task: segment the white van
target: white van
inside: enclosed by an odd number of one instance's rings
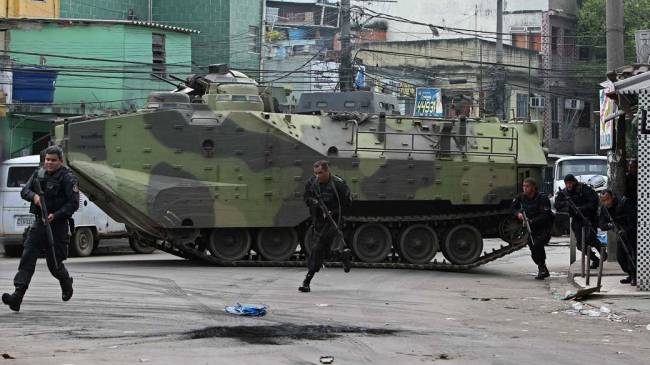
[[[548,159],[550,164],[552,160],[555,160],[552,170],[552,191],[544,191],[550,195],[552,206],[558,189],[565,189],[564,177],[568,174],[573,174],[578,181],[591,186],[594,190],[599,191],[607,187],[608,178],[607,173],[608,165],[606,156],[590,155],[563,156],[557,155],[555,156],[549,155]],[[556,236],[567,234],[569,233],[569,215],[566,213],[555,212],[555,208],[553,207],[556,217],[553,227],[552,234]],[[545,184],[551,185],[551,183],[545,180]]]
[[[19,256],[22,250],[23,232],[34,222],[34,215],[29,213],[29,202],[23,200],[20,196],[20,191],[32,174],[34,170],[38,168],[40,159],[38,155],[32,155],[4,161],[0,166],[0,243],[4,245],[5,255],[10,256]],[[73,216],[75,226],[69,249],[72,256],[88,257],[102,238],[116,238],[129,237],[125,225],[114,220],[93,203],[89,201],[85,195],[80,192],[80,203],[79,208]],[[131,247],[139,253],[150,253],[154,249],[138,245],[134,249],[134,241],[130,239]]]

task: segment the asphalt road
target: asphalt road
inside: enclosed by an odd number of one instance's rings
[[[570,314],[571,303],[557,299],[553,292],[563,293],[567,288],[568,247],[554,246],[547,249],[551,271],[555,272],[553,280],[535,281],[532,276],[534,269],[527,248],[470,272],[454,273],[420,271],[354,269],[347,275],[340,269],[323,269],[313,281],[311,294],[298,293],[297,289],[305,270],[294,268],[217,268],[179,259],[163,253],[140,255],[110,252],[94,257],[68,260],[67,265],[75,280],[75,294],[71,302],[61,303],[58,283],[50,277],[44,262],[40,262],[31,287],[19,314],[0,307],[0,353],[16,358],[7,364],[138,364],[319,364],[320,356],[332,356],[335,364],[417,364],[437,362],[448,364],[644,364],[650,357],[650,332],[640,320],[615,322],[605,316],[593,317]],[[238,317],[224,312],[224,306],[237,303],[268,304],[270,313],[263,317]],[[0,258],[0,285],[9,290],[18,263],[17,259]]]

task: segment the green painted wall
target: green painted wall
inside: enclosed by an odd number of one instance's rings
[[[148,0],[60,0],[60,18],[87,19],[102,19],[125,20],[128,18],[128,13],[129,9],[133,9],[135,17],[140,20],[148,20]]]
[[[231,41],[230,54],[230,63],[233,68],[237,69],[241,69],[252,77],[258,77],[257,73],[249,70],[259,70],[260,62],[260,55],[258,51],[252,52],[250,47],[254,47],[256,42],[259,42],[261,22],[262,20],[262,2],[259,0],[236,0],[231,7],[230,12],[230,19],[237,20],[230,22],[230,37]],[[250,31],[249,26],[257,27],[258,32],[255,37]]]
[[[153,17],[154,21],[161,24],[178,26],[198,30],[202,33],[192,35],[192,62],[196,73],[208,71],[203,66],[215,63],[229,63],[230,41],[230,0],[196,0],[192,2],[192,6],[180,6],[176,0],[158,0],[154,2]]]
[[[261,17],[262,0],[195,0],[184,2],[177,0],[153,0],[152,5],[152,22],[198,30],[202,33],[192,35],[192,55],[193,73],[206,72],[205,66],[216,63],[228,63],[234,68],[259,70],[259,54],[248,52],[255,39],[249,35],[249,26],[261,27]],[[127,19],[128,9],[132,8],[139,20],[148,20],[148,0],[61,0],[61,18],[102,19]],[[257,76],[255,72],[245,71],[252,76]]]
[[[32,154],[32,148],[33,134],[36,132],[50,133],[50,123],[37,121],[27,120],[17,117],[2,117],[0,120],[0,141],[5,142],[0,144],[0,161],[13,157],[17,157]],[[10,157],[11,151],[14,154]]]
[[[59,70],[54,101],[56,103],[100,103],[100,109],[112,108],[123,109],[142,105],[149,92],[160,90],[171,90],[172,86],[154,79],[150,76],[152,57],[151,42],[153,33],[166,34],[166,61],[168,65],[168,72],[183,75],[190,73],[191,43],[189,34],[136,26],[118,25],[89,25],[61,26],[49,23],[38,26],[25,27],[11,30],[9,47],[12,51],[35,52],[45,54],[46,65]],[[38,64],[40,56],[12,54],[18,64]],[[85,60],[58,58],[47,54],[75,56],[86,58],[96,58],[100,60]],[[106,72],[88,72],[87,68],[106,70]],[[130,63],[124,61],[146,63],[146,65]],[[112,60],[117,62],[109,62],[104,60]]]

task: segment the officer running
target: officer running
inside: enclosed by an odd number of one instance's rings
[[[45,252],[48,268],[51,274],[59,280],[62,291],[62,301],[69,301],[73,294],[73,281],[63,263],[68,254],[69,230],[68,221],[79,206],[79,192],[77,179],[68,168],[62,166],[63,151],[60,147],[51,146],[46,149],[43,167],[35,171],[21,191],[21,197],[25,200],[31,202],[30,211],[36,218],[26,238],[17,274],[14,279],[15,292],[11,294],[6,293],[2,294],[2,300],[12,311],[19,311],[24,295],[28,288],[34,272],[39,253]],[[45,205],[48,211],[48,217],[42,217],[40,207],[42,197],[38,195],[36,191],[42,191],[44,195]],[[49,222],[52,231],[53,241],[53,248],[48,241],[44,218]],[[40,184],[41,190],[35,185]]]
[[[351,198],[349,189],[344,180],[330,172],[328,161],[321,160],[314,163],[313,168],[314,175],[307,182],[305,187],[304,200],[309,208],[312,219],[312,242],[308,242],[311,246],[311,251],[307,262],[308,272],[302,284],[298,290],[302,292],[310,292],[310,283],[315,273],[319,271],[325,259],[330,255],[331,251],[337,251],[341,253],[345,272],[349,272],[350,268],[351,253],[349,249],[334,246],[335,240],[338,244],[341,237],[339,228],[342,222],[341,218],[343,213],[351,204]],[[328,211],[322,210],[323,204]],[[332,223],[332,219],[336,225]]]
[[[636,203],[632,198],[624,197],[619,198],[610,190],[605,190],[600,193],[600,198],[602,205],[599,210],[599,225],[602,230],[612,230],[616,232],[617,240],[617,261],[623,270],[628,276],[619,282],[623,284],[630,284],[636,287],[636,270],[637,242],[637,207]]]
[[[598,204],[599,200],[598,195],[589,185],[578,182],[574,175],[569,174],[564,177],[566,189],[558,191],[555,198],[555,209],[562,212],[566,212],[572,217],[571,227],[577,243],[578,250],[582,250],[582,234],[583,228],[585,233],[585,243],[591,262],[591,269],[598,269],[600,260],[592,248],[600,246],[596,235]],[[584,217],[584,221],[581,217],[579,213],[572,208],[569,199]],[[603,259],[606,260],[608,254],[605,254]]]
[[[513,200],[511,208],[515,217],[524,223],[529,224],[532,232],[532,241],[529,236],[528,244],[531,252],[532,261],[538,266],[538,274],[534,279],[542,280],[550,276],[548,269],[545,264],[546,256],[544,247],[549,241],[551,237],[551,229],[553,221],[553,215],[549,198],[538,191],[537,182],[532,178],[527,178],[523,181],[522,188],[523,192]]]

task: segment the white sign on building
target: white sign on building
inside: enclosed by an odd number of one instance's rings
[[[311,92],[326,91],[333,91],[336,89],[339,79],[339,63],[335,62],[330,62],[316,61],[311,63],[310,69],[311,79]]]
[[[605,95],[609,92],[609,88],[599,90],[600,112],[600,123],[599,127],[600,135],[600,141],[599,145],[601,150],[613,149],[614,127],[613,129],[615,118],[605,121],[607,117],[612,115],[617,112],[617,107],[613,100]]]

